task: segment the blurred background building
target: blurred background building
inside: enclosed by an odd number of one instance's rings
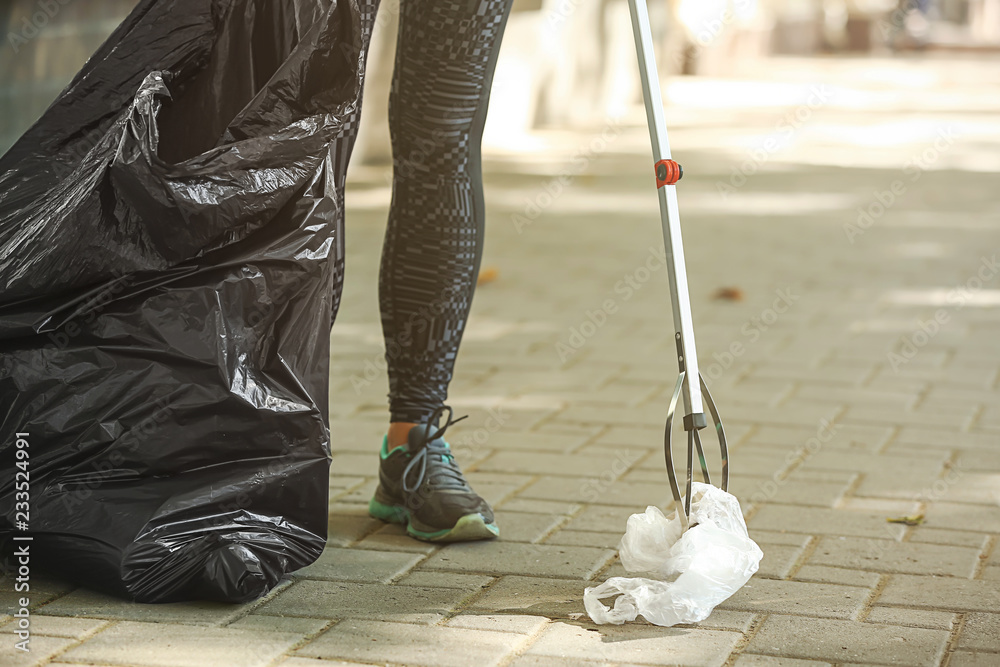
[[[777,54],[842,54],[854,57],[920,51],[1000,50],[1000,0],[652,0],[650,12],[658,40],[662,75],[738,76],[766,66],[766,57]],[[537,127],[598,127],[640,101],[626,0],[515,0],[497,73],[491,118],[484,138],[487,144],[511,146],[525,133]],[[89,56],[134,6],[136,0],[0,0],[0,32],[5,40],[0,52],[0,151],[5,151],[45,109]],[[372,49],[366,99],[366,119],[357,160],[389,161],[385,109],[399,0],[383,0]]]

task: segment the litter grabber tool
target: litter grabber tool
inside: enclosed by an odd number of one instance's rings
[[[698,367],[679,216],[676,185],[684,173],[678,163],[671,158],[645,0],[629,0],[651,141],[669,279],[679,375],[667,412],[664,441],[667,472],[677,516],[669,518],[655,505],[630,516],[618,550],[619,562],[627,573],[649,573],[648,577],[610,577],[602,584],[585,589],[583,599],[588,616],[597,624],[623,624],[641,616],[650,623],[666,627],[705,620],[716,607],[745,585],[758,569],[763,554],[757,544],[750,538],[738,499],[728,493],[728,453],[724,430],[715,405]],[[682,395],[684,412],[682,423],[687,436],[686,481],[683,495],[675,472],[671,438],[672,425]],[[699,431],[707,426],[706,408],[719,438],[722,462],[720,488],[712,484]],[[696,455],[704,482],[693,481]],[[601,600],[615,598],[610,608]]]
[[[681,231],[676,185],[683,175],[683,168],[671,157],[652,40],[646,0],[629,0],[629,4],[652,148],[656,182],[666,254],[679,376],[670,402],[665,425],[664,448],[668,477],[682,531],[688,530],[690,522],[694,459],[696,455],[705,484],[712,484],[699,431],[708,425],[705,412],[707,408],[716,432],[721,450],[721,489],[727,492],[729,475],[727,445],[723,426],[717,409],[705,382],[699,371]],[[684,409],[683,428],[687,435],[686,484],[683,496],[675,472],[671,438],[674,417],[681,395]]]

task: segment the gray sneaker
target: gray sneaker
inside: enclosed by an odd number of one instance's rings
[[[387,435],[381,447],[379,484],[369,504],[369,515],[387,522],[404,524],[409,535],[420,540],[435,542],[450,542],[489,539],[499,536],[492,509],[486,501],[473,491],[455,461],[449,445],[443,438],[446,429],[459,420],[452,420],[452,409],[442,405],[426,423],[415,426],[408,434],[408,443],[388,451]],[[448,416],[444,426],[438,427],[440,418],[447,411]]]

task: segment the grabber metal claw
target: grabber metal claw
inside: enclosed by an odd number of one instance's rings
[[[648,15],[646,0],[629,0],[629,4],[651,141],[669,278],[679,375],[667,414],[664,443],[667,472],[672,493],[683,531],[689,527],[694,458],[696,452],[705,484],[711,482],[699,431],[707,425],[703,405],[707,405],[720,443],[722,460],[721,475],[721,489],[727,491],[729,478],[727,445],[723,426],[716,407],[698,367],[677,200],[676,185],[683,175],[682,167],[671,158]],[[671,447],[671,428],[678,401],[682,395],[684,403],[683,425],[687,435],[686,489],[682,496],[675,472]]]

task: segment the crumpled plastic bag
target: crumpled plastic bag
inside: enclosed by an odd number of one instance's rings
[[[612,577],[599,586],[587,588],[584,594],[585,607],[591,619],[598,624],[622,624],[640,615],[650,622],[662,626],[699,622],[707,618],[715,607],[740,589],[758,569],[763,553],[749,536],[738,500],[732,495],[712,485],[693,482],[691,508],[691,527],[682,536],[680,521],[675,517],[668,519],[657,507],[649,506],[644,513],[631,515],[619,548],[619,558],[627,572],[654,573],[665,579],[679,575],[672,581],[643,578]],[[599,600],[620,594],[611,609]]]

